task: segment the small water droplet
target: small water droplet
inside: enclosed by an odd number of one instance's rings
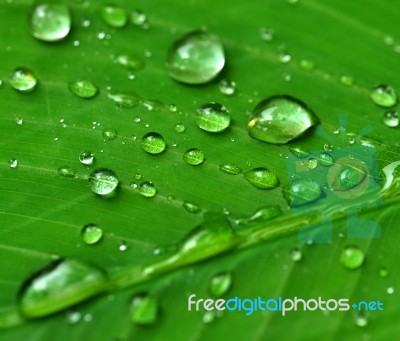
[[[104,22],[111,27],[116,28],[120,28],[124,27],[127,23],[128,19],[128,15],[125,9],[109,5],[107,6],[102,7],[101,12],[101,16]]]
[[[118,135],[117,134],[116,130],[108,128],[107,128],[103,130],[102,135],[104,140],[107,141],[111,141],[116,139]]]
[[[35,6],[32,11],[30,17],[30,25],[31,33],[36,39],[47,42],[54,42],[62,40],[69,34],[71,27],[71,17],[69,9],[66,5],[62,4],[41,3],[41,4]]]
[[[385,266],[381,266],[378,271],[379,275],[381,278],[385,278],[387,277],[389,273],[387,268]]]
[[[210,293],[215,297],[221,297],[227,293],[231,287],[232,285],[232,274],[229,272],[222,272],[217,274],[212,277],[211,282],[209,288]]]
[[[14,89],[19,91],[22,92],[30,92],[34,90],[37,85],[38,81],[31,70],[28,69],[23,67],[18,67],[20,68],[15,69],[11,75],[9,80],[10,84]]]
[[[111,170],[106,168],[100,168],[95,170],[90,174],[89,181],[89,186],[93,193],[97,194],[102,196],[109,195],[115,192],[119,184],[119,180],[115,173]]]
[[[235,93],[236,89],[236,83],[233,81],[225,79],[222,79],[219,83],[219,89],[222,94],[227,95],[232,95]]]
[[[198,108],[195,117],[196,123],[200,129],[213,133],[225,131],[229,127],[230,123],[230,115],[226,107],[218,103],[213,102],[209,102]]]
[[[355,315],[355,323],[357,327],[363,328],[367,326],[369,322],[368,318],[365,312],[361,311],[357,311]]]
[[[10,159],[8,164],[10,164],[8,165],[12,168],[17,168],[18,164],[18,160],[13,158],[14,159]]]
[[[149,23],[146,14],[141,10],[137,9],[132,11],[130,16],[130,20],[132,24],[145,30],[149,29],[150,25]]]
[[[203,84],[209,82],[217,76],[223,68],[225,64],[225,56],[223,46],[218,36],[204,31],[193,31],[181,37],[172,44],[168,52],[166,63],[166,67],[169,75],[174,79],[181,82],[189,84]]]
[[[94,161],[94,157],[93,153],[87,150],[84,151],[79,154],[79,159],[82,164],[87,165],[93,165]]]
[[[152,111],[158,111],[164,108],[165,106],[165,104],[157,100],[153,100],[147,99],[142,101],[142,104],[147,110]]]
[[[143,136],[141,143],[142,148],[148,153],[151,154],[159,154],[163,152],[166,148],[166,143],[163,137],[159,134],[155,132],[150,132]]]
[[[66,317],[67,323],[73,325],[79,323],[81,320],[81,313],[77,311],[69,311],[66,313]]]
[[[213,322],[216,319],[217,315],[217,311],[213,310],[211,311],[207,311],[203,314],[202,321],[204,324],[208,324]]]
[[[24,122],[22,117],[17,117],[15,120],[15,121],[18,125],[22,125]]]
[[[300,249],[296,247],[294,248],[292,248],[290,252],[290,256],[293,262],[298,262],[302,260],[303,255]]]
[[[351,247],[346,247],[342,252],[340,259],[340,261],[344,267],[350,270],[354,270],[360,268],[365,260],[365,256],[362,250],[355,246],[349,246]]]
[[[227,174],[234,175],[236,175],[242,173],[242,169],[238,166],[234,164],[228,163],[224,163],[219,166],[219,169],[223,172]]]
[[[268,41],[268,42],[273,40],[275,35],[275,33],[274,29],[266,27],[262,27],[260,30],[260,38],[264,41]]]
[[[340,76],[339,81],[340,84],[347,87],[350,87],[354,85],[354,78],[350,76],[345,75],[341,75],[343,76]]]
[[[153,197],[157,194],[157,190],[152,182],[143,182],[139,187],[139,193],[143,196],[148,198],[152,198]]]
[[[315,69],[315,63],[309,60],[304,60],[306,59],[302,60],[299,63],[300,68],[306,71],[311,71]]]
[[[145,64],[142,58],[141,58],[137,55],[133,55],[128,53],[124,53],[123,52],[119,53],[115,56],[114,61],[115,63],[120,65],[125,68],[132,71],[136,71],[142,69],[145,65]]]
[[[132,322],[138,325],[150,325],[154,324],[157,320],[158,314],[158,305],[156,299],[152,296],[148,294],[137,294],[132,300],[130,309],[131,311],[131,316]]]
[[[394,111],[388,111],[390,112],[386,112],[383,116],[383,120],[384,124],[388,127],[398,127],[400,122],[400,119],[398,113]]]
[[[252,214],[248,217],[241,218],[237,219],[230,219],[231,225],[243,228],[244,227],[251,227],[257,224],[265,223],[265,222],[277,217],[282,214],[282,210],[279,206],[274,205],[262,207],[258,209]]]
[[[201,212],[201,207],[196,204],[189,202],[184,202],[183,204],[183,208],[188,212],[193,214],[197,214],[197,213]]]
[[[103,236],[103,232],[101,228],[100,228],[96,225],[93,224],[89,224],[84,226],[81,232],[81,235],[83,240],[86,244],[91,245],[98,243],[102,238]]]
[[[183,158],[183,159],[186,163],[190,165],[195,166],[202,164],[205,160],[205,156],[203,152],[199,149],[195,148],[191,148],[184,153]]]
[[[281,51],[279,54],[279,61],[285,64],[290,62],[292,58],[290,54],[285,51]]]
[[[108,93],[108,98],[118,106],[120,107],[129,109],[138,106],[142,101],[142,99],[138,96],[133,94],[131,95],[126,94]]]
[[[328,167],[334,164],[334,162],[335,162],[333,158],[329,153],[323,152],[314,157],[318,160],[318,164],[322,165],[320,166]]]
[[[73,169],[67,166],[62,166],[58,168],[58,173],[60,176],[69,177],[76,177],[77,173],[76,170]]]
[[[260,168],[255,168],[244,173],[244,178],[248,181],[254,186],[261,189],[271,189],[275,188],[279,185],[279,181],[275,173],[264,167],[258,167]]]
[[[372,93],[371,91],[370,96],[374,103],[382,107],[390,107],[394,106],[397,102],[397,96],[395,90],[389,85],[380,84],[373,88]]]
[[[300,180],[296,180],[291,183],[289,190],[289,199],[291,207],[295,207],[300,206],[316,201],[321,198],[323,194],[321,186],[316,182],[312,180],[308,179],[302,179]]]
[[[175,126],[174,130],[176,131],[174,132],[181,133],[185,132],[186,128],[184,124],[180,123],[177,123]]]
[[[388,287],[386,291],[388,293],[386,294],[392,295],[393,294],[395,290],[394,287]]]
[[[143,177],[143,175],[139,173],[135,173],[134,177],[135,177],[136,180],[141,180]]]
[[[300,136],[311,127],[318,123],[318,119],[310,109],[302,102],[294,98],[287,96],[274,96],[263,100],[256,106],[251,115],[248,125],[248,130],[251,137],[266,142],[277,144],[284,144]]]
[[[307,158],[310,154],[310,153],[302,148],[303,147],[297,146],[291,146],[293,147],[289,147],[289,150],[292,154],[301,159]]]
[[[128,247],[125,241],[121,241],[118,246],[118,250],[121,252],[125,252],[128,248]]]
[[[307,165],[308,169],[316,169],[318,165],[318,160],[314,158],[311,158],[307,160]]]
[[[90,99],[96,96],[99,92],[99,90],[91,81],[87,80],[78,79],[69,83],[68,86],[71,92],[77,96],[81,98],[88,99]]]

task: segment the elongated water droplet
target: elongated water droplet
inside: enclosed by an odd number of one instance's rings
[[[222,94],[227,95],[232,95],[235,93],[236,89],[236,83],[233,81],[225,79],[224,79],[219,82],[219,89]]]
[[[113,6],[104,6],[101,10],[101,15],[104,22],[111,27],[116,28],[120,28],[124,27],[127,23],[128,19],[128,15],[125,9]]]
[[[69,34],[71,27],[71,17],[70,12],[67,6],[63,4],[40,3],[33,8],[30,17],[30,26],[32,35],[39,40],[47,42],[55,42],[64,39]]]
[[[300,249],[296,247],[297,248],[292,248],[290,252],[290,256],[293,262],[298,262],[302,260],[303,255]]]
[[[223,131],[229,127],[230,123],[230,115],[226,107],[218,103],[212,102],[205,104],[198,109],[195,117],[198,127],[206,131],[215,133]]]
[[[108,98],[113,102],[120,107],[129,109],[138,106],[142,101],[142,99],[138,96],[134,94],[128,94],[108,93]]]
[[[264,167],[260,167],[247,171],[244,175],[245,179],[251,183],[253,185],[258,188],[263,189],[271,189],[276,187],[279,185],[279,181],[276,175],[271,171]]]
[[[193,214],[197,214],[197,213],[201,212],[201,207],[196,204],[189,202],[184,202],[183,204],[183,208],[188,212]]]
[[[155,196],[157,194],[157,190],[151,182],[143,182],[139,187],[139,192],[142,196],[150,198]]]
[[[88,224],[83,227],[81,234],[83,240],[86,244],[91,245],[98,243],[102,238],[103,236],[103,232],[101,228],[100,228],[96,225],[92,224]]]
[[[174,130],[176,131],[174,132],[181,133],[185,132],[186,128],[184,124],[180,123],[177,123],[175,126]]]
[[[385,107],[390,107],[394,106],[397,102],[397,96],[395,90],[389,85],[384,85],[382,84],[375,87],[370,94],[370,96],[374,103],[380,106]]]
[[[229,272],[222,272],[217,274],[212,277],[209,289],[210,293],[215,297],[221,297],[227,293],[230,288],[232,284],[232,274]]]
[[[199,149],[195,148],[191,148],[184,153],[183,158],[183,159],[186,163],[190,165],[195,166],[202,164],[205,160],[205,156],[203,152]]]
[[[299,64],[301,69],[305,70],[306,71],[311,71],[315,69],[315,63],[311,61],[307,60],[301,60]]]
[[[123,53],[121,52],[116,55],[114,59],[114,62],[120,65],[129,70],[136,71],[142,69],[145,65],[144,60],[138,56],[127,53]]]
[[[289,150],[292,154],[301,159],[307,158],[310,154],[308,151],[299,146],[292,146],[294,147],[290,147]]]
[[[112,141],[116,139],[118,135],[117,134],[116,130],[108,128],[107,128],[103,130],[102,135],[105,141]]]
[[[314,157],[318,160],[318,164],[319,164],[325,167],[328,167],[334,164],[334,162],[335,162],[333,158],[329,153],[323,152]]]
[[[166,148],[166,143],[163,137],[159,134],[155,132],[150,132],[143,136],[141,143],[143,150],[150,154],[159,154],[163,152]]]
[[[84,151],[79,154],[79,159],[82,164],[87,165],[93,165],[94,161],[94,157],[93,153],[87,150]]]
[[[350,76],[349,76],[344,75],[339,78],[339,83],[344,86],[350,87],[354,85],[354,78]]]
[[[290,205],[293,207],[304,205],[316,201],[322,197],[323,193],[321,186],[316,182],[312,180],[306,179],[298,180],[293,182],[290,186],[289,191],[289,197]]]
[[[100,168],[95,170],[90,174],[89,181],[89,186],[93,193],[97,194],[102,196],[111,194],[111,193],[115,192],[119,184],[119,180],[115,173],[111,170],[106,168]]]
[[[133,323],[140,325],[150,325],[154,324],[157,320],[158,310],[158,304],[155,298],[148,294],[139,294],[134,297],[131,303],[131,318]]]
[[[10,159],[8,164],[10,164],[8,165],[12,168],[17,168],[18,164],[18,160],[13,158],[14,159]]]
[[[224,49],[220,40],[216,35],[203,31],[194,31],[185,35],[174,42],[170,48],[167,55],[166,66],[168,74],[174,79],[181,82],[189,84],[203,84],[208,82],[215,78],[224,67],[225,61]]]
[[[344,267],[350,270],[354,270],[360,268],[362,265],[364,261],[365,257],[363,251],[358,248],[359,247],[353,246],[349,246],[351,247],[346,247],[342,252],[340,259],[340,261]]]
[[[336,190],[341,190],[339,189],[340,187],[344,190],[347,190],[353,188],[359,184],[366,176],[367,174],[362,170],[352,167],[346,167],[339,173],[338,183],[337,183],[339,186],[333,188]]]
[[[250,121],[248,123],[248,130],[251,137],[266,142],[277,144],[284,144],[300,136],[311,127],[318,123],[318,119],[306,105],[297,99],[287,96],[273,96],[262,101],[256,106],[252,113]]]
[[[71,306],[98,294],[107,288],[107,284],[105,274],[99,269],[79,262],[75,260],[68,259],[63,261],[58,262],[43,270],[26,283],[23,287],[19,303],[20,310],[23,315],[29,318],[35,318],[49,315]]]
[[[73,169],[67,166],[62,166],[58,168],[58,173],[60,176],[69,177],[76,177],[77,173],[76,170]]]
[[[397,112],[393,111],[389,111],[384,114],[383,119],[384,124],[388,127],[398,127],[400,122],[400,118]]]
[[[94,97],[98,94],[99,90],[91,81],[87,80],[74,80],[73,82],[69,83],[68,87],[69,87],[70,91],[80,98],[89,99],[93,98]]]
[[[237,219],[230,219],[231,224],[235,227],[250,227],[254,225],[263,223],[279,216],[282,214],[282,210],[279,206],[274,205],[262,207],[258,209],[252,214],[250,216]]]
[[[22,92],[30,92],[34,90],[37,85],[38,82],[32,71],[26,68],[22,67],[15,69],[11,75],[9,81],[11,86],[16,90]]]
[[[223,172],[227,174],[234,175],[240,174],[242,171],[242,169],[238,166],[234,164],[228,163],[224,163],[226,164],[221,164],[219,167],[219,169]]]
[[[166,107],[167,106],[163,103],[157,100],[146,99],[142,101],[142,104],[147,110],[152,111],[158,111]]]

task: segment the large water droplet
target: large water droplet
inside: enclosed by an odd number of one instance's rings
[[[115,28],[119,28],[124,27],[127,23],[128,19],[128,15],[125,9],[113,6],[104,6],[101,10],[101,15],[104,22],[111,27]]]
[[[34,318],[45,316],[57,312],[98,294],[107,288],[107,284],[105,274],[99,269],[79,262],[74,260],[65,260],[56,263],[45,269],[31,279],[26,282],[22,290],[19,304],[20,310],[25,317]]]
[[[66,5],[62,4],[41,3],[35,6],[31,12],[30,21],[31,32],[34,37],[42,41],[49,42],[53,42],[61,40],[69,34],[71,27],[71,17],[69,9]]]
[[[389,85],[384,85],[382,84],[375,87],[370,94],[370,96],[374,103],[380,106],[385,107],[390,107],[394,106],[397,102],[397,96],[395,90]]]
[[[400,122],[400,119],[398,113],[394,111],[389,111],[384,114],[383,119],[384,124],[389,127],[398,127]]]
[[[312,180],[306,179],[298,180],[293,182],[290,186],[289,191],[289,200],[292,207],[300,206],[306,204],[313,202],[317,200],[322,197],[323,193],[321,186],[316,182]]]
[[[341,262],[343,266],[350,270],[354,270],[360,268],[362,265],[364,261],[365,257],[363,251],[358,248],[359,247],[352,246],[351,247],[347,247],[343,250],[340,258],[340,262]]]
[[[142,196],[150,198],[155,196],[157,193],[157,189],[155,188],[153,183],[149,182],[143,182],[139,187],[139,192]]]
[[[91,245],[98,243],[102,238],[103,236],[103,232],[101,228],[100,228],[96,225],[92,224],[88,224],[83,227],[81,234],[83,240],[86,244]]]
[[[93,98],[94,97],[98,94],[99,90],[91,81],[85,80],[74,80],[73,82],[69,83],[68,87],[69,87],[70,91],[80,98],[89,99]]]
[[[166,67],[169,74],[172,78],[178,81],[189,84],[203,84],[208,82],[216,77],[224,67],[225,61],[224,49],[220,40],[216,35],[203,31],[193,31],[180,38],[172,44],[167,54]]]
[[[104,195],[108,195],[112,193],[118,188],[119,180],[116,175],[112,170],[105,168],[100,168],[95,170],[90,174],[89,181],[89,185],[92,191],[96,194],[104,196]]]
[[[134,297],[131,303],[131,318],[133,323],[140,325],[150,325],[155,323],[157,319],[158,311],[158,305],[156,299],[152,296],[148,294],[139,294]]]
[[[352,167],[346,167],[339,173],[338,184],[345,190],[347,190],[353,188],[359,184],[366,176],[365,172],[359,169]]]
[[[249,135],[261,141],[277,144],[284,144],[302,135],[307,130],[318,123],[318,119],[306,105],[297,99],[287,96],[275,96],[262,100],[253,111],[248,126]]]
[[[219,169],[223,172],[227,174],[234,175],[240,174],[242,171],[242,169],[238,166],[234,164],[228,163],[224,163],[219,166]]]
[[[264,167],[260,167],[247,171],[244,175],[245,179],[251,183],[253,185],[258,188],[263,189],[271,189],[276,187],[279,185],[279,181],[276,175],[271,171]]]
[[[23,92],[30,92],[34,90],[37,85],[38,82],[32,71],[26,68],[21,67],[14,70],[10,77],[10,85],[16,90]]]
[[[215,297],[221,297],[228,292],[232,284],[232,274],[229,272],[224,272],[216,274],[212,277],[209,289],[210,293]]]
[[[191,148],[184,153],[183,158],[183,159],[186,163],[190,165],[195,166],[202,164],[205,160],[205,156],[203,152],[199,149],[195,148]]]
[[[94,157],[93,153],[87,150],[80,153],[79,158],[80,162],[85,165],[93,165],[94,161]]]
[[[151,154],[159,154],[163,152],[166,148],[166,143],[163,137],[159,134],[155,132],[150,132],[143,136],[141,143],[142,148],[148,153]]]
[[[218,103],[211,102],[205,104],[198,109],[195,117],[198,127],[208,132],[220,132],[228,128],[230,124],[230,115],[226,107]]]

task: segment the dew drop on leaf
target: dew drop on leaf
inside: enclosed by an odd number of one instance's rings
[[[311,71],[315,69],[315,63],[309,60],[302,59],[299,63],[300,68],[306,71]]]
[[[212,102],[205,104],[199,108],[198,108],[196,113],[195,118],[196,123],[199,128],[208,132],[216,133],[221,132],[225,130],[229,127],[230,123],[230,115],[226,107],[218,103]]]
[[[230,219],[231,224],[235,227],[250,227],[259,224],[263,223],[279,216],[282,214],[282,210],[279,206],[275,205],[259,207],[256,211],[249,216],[240,218],[234,218]]]
[[[125,53],[122,52],[117,54],[114,58],[114,62],[119,65],[127,69],[132,71],[136,71],[144,68],[145,64],[143,59],[138,56],[133,54]]]
[[[91,245],[98,243],[102,238],[103,236],[103,232],[101,228],[94,224],[89,224],[84,226],[81,232],[82,239],[86,244]]]
[[[79,154],[79,159],[82,164],[87,165],[93,165],[94,161],[94,156],[92,152],[87,150],[84,151]]]
[[[290,250],[290,256],[293,262],[298,262],[302,260],[303,255],[300,249],[296,247]]]
[[[339,81],[340,84],[347,87],[352,87],[354,85],[354,81],[353,77],[345,75],[341,75],[343,76],[340,76]]]
[[[150,154],[159,154],[163,152],[166,148],[166,142],[163,137],[159,134],[155,132],[150,132],[143,136],[141,143],[143,150]]]
[[[295,156],[301,159],[307,158],[310,154],[308,151],[299,146],[293,146],[289,148],[289,151]]]
[[[112,93],[108,93],[108,98],[118,106],[120,107],[129,109],[137,106],[141,103],[142,99],[138,96],[134,94],[128,94]]]
[[[128,248],[128,247],[125,241],[121,241],[118,246],[118,250],[121,252],[125,252]]]
[[[215,275],[211,278],[211,280],[209,288],[210,293],[215,297],[221,297],[226,294],[231,287],[232,285],[232,274],[229,272],[222,272]]]
[[[11,168],[17,168],[18,164],[18,160],[13,158],[11,159],[10,159],[8,163]]]
[[[100,168],[95,170],[90,174],[89,181],[89,186],[93,193],[97,194],[102,196],[111,194],[111,193],[115,192],[119,184],[119,180],[116,175],[114,171],[106,168]]]
[[[355,325],[358,327],[363,328],[367,326],[369,322],[367,315],[362,311],[357,311],[355,317]]]
[[[11,86],[16,90],[22,92],[30,92],[34,90],[37,85],[38,81],[32,71],[28,69],[23,67],[19,67],[14,70],[11,75],[9,81]]]
[[[224,79],[222,79],[219,83],[219,89],[222,94],[227,95],[232,95],[235,93],[236,89],[236,82],[230,80]]]
[[[279,181],[275,173],[264,167],[258,167],[260,168],[255,168],[248,171],[244,173],[244,178],[248,181],[254,186],[261,189],[271,189],[275,188],[279,185]]]
[[[17,124],[18,125],[22,125],[24,122],[23,118],[21,117],[17,117],[15,120],[15,121]]]
[[[388,127],[398,127],[400,122],[400,118],[399,117],[398,112],[392,111],[388,111],[390,112],[386,112],[383,116],[383,120],[384,124]]]
[[[152,182],[143,182],[139,187],[139,193],[143,196],[148,198],[152,198],[153,197],[157,194],[157,190]]]
[[[81,98],[88,99],[90,99],[94,97],[99,93],[99,89],[92,82],[88,80],[77,79],[69,83],[68,86],[71,92],[77,96]]]
[[[105,141],[111,141],[116,139],[117,138],[117,134],[116,130],[109,128],[107,128],[103,130],[102,135]]]
[[[362,250],[355,246],[350,246],[345,248],[342,252],[340,257],[340,261],[344,267],[350,270],[354,270],[360,268],[364,262],[365,256]]]
[[[318,160],[312,157],[313,158],[308,159],[307,161],[307,165],[308,169],[313,170],[311,169],[316,169],[318,165]]]
[[[388,287],[386,291],[388,293],[386,294],[392,295],[393,294],[395,290],[394,287]]]
[[[108,5],[101,8],[101,16],[104,22],[111,27],[116,28],[120,28],[124,27],[127,23],[128,19],[128,15],[125,9],[113,6]]]
[[[237,175],[241,173],[242,171],[242,169],[238,166],[236,164],[228,163],[224,163],[219,166],[219,169],[223,172],[230,175]]]
[[[397,102],[397,95],[393,87],[389,85],[380,84],[373,88],[370,94],[370,96],[373,102],[378,105],[382,107],[390,107],[394,106]]]
[[[69,34],[71,27],[71,17],[70,12],[67,6],[63,4],[40,3],[33,8],[30,17],[30,23],[31,33],[36,39],[47,42],[54,42],[62,40]]]
[[[137,10],[133,10],[130,15],[130,22],[134,25],[145,30],[146,30],[150,28],[150,23],[149,25],[148,19],[146,15],[142,10],[136,9]]]
[[[205,156],[203,152],[199,149],[195,148],[191,148],[185,152],[183,156],[183,160],[188,164],[193,166],[197,166],[201,164],[205,161]]]
[[[174,132],[181,133],[185,132],[186,128],[184,124],[180,123],[177,123],[175,126],[174,130],[176,131]]]
[[[319,154],[315,156],[315,157],[320,165],[326,167],[328,167],[334,164],[335,162],[333,158],[329,153],[323,152]]]
[[[387,277],[389,273],[387,268],[384,266],[380,266],[382,267],[379,267],[378,271],[379,275],[381,278],[385,278]]]
[[[323,194],[321,186],[316,182],[312,180],[308,179],[302,179],[300,180],[296,180],[292,182],[289,188],[289,199],[291,207],[295,207],[307,204],[316,201],[321,198]]]
[[[62,166],[58,168],[58,173],[60,176],[67,177],[76,177],[77,173],[73,168],[66,166]]]
[[[208,32],[199,30],[188,33],[174,42],[171,46],[167,54],[166,67],[168,74],[174,79],[181,82],[189,84],[203,84],[209,82],[217,76],[223,68],[225,64],[225,56],[223,47],[219,37]]]
[[[184,202],[183,204],[183,208],[188,212],[193,214],[197,214],[197,213],[201,212],[201,207],[196,204],[195,204],[191,202]]]
[[[67,311],[66,316],[66,320],[68,324],[74,325],[79,323],[80,322],[82,317],[80,312],[76,311]]]
[[[318,119],[310,109],[305,104],[294,98],[287,96],[274,96],[263,100],[256,106],[251,115],[250,121],[248,123],[248,130],[251,137],[266,142],[277,144],[284,144],[302,135],[307,130],[318,123]]]
[[[134,324],[141,325],[150,325],[154,324],[157,320],[158,316],[158,304],[156,300],[152,295],[148,294],[137,294],[132,300],[130,307],[130,313],[131,319]]]
[[[271,28],[267,27],[263,27],[261,28],[260,29],[260,37],[263,41],[267,41],[268,42],[273,40],[275,35],[275,31]]]

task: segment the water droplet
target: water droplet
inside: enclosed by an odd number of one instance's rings
[[[369,322],[367,315],[362,311],[358,311],[355,316],[355,323],[357,327],[363,328],[367,326]]]
[[[197,214],[197,213],[201,212],[201,207],[196,204],[189,202],[184,202],[183,204],[183,208],[188,212],[193,214]]]
[[[115,192],[119,184],[119,180],[115,173],[111,170],[106,168],[100,168],[95,170],[90,174],[89,181],[89,186],[93,193],[97,194],[102,196],[111,194]]]
[[[244,176],[246,180],[256,187],[262,189],[271,189],[276,187],[279,185],[279,181],[276,175],[271,171],[266,168],[262,167],[258,167],[260,168],[255,168],[244,173]]]
[[[315,63],[309,60],[301,60],[299,63],[300,68],[306,71],[311,71],[315,69]]]
[[[22,125],[24,122],[22,117],[17,117],[15,120],[15,121],[18,125]]]
[[[268,42],[273,40],[275,35],[275,33],[273,29],[272,28],[262,27],[260,30],[260,38],[264,41],[268,41]]]
[[[386,294],[392,295],[393,294],[395,290],[394,287],[388,287],[386,291],[388,293]]]
[[[354,85],[354,78],[350,76],[344,75],[342,75],[339,79],[339,83],[344,86],[350,87]]]
[[[159,154],[163,152],[166,148],[166,143],[163,137],[159,134],[154,132],[150,132],[143,136],[141,143],[143,150],[150,154]]]
[[[205,104],[198,109],[195,117],[196,123],[200,129],[210,132],[214,133],[223,131],[229,127],[230,123],[230,115],[226,107],[218,103],[211,102]]]
[[[76,311],[69,311],[66,313],[66,317],[67,323],[72,325],[75,324],[79,323],[81,319],[81,313]]]
[[[139,187],[139,192],[142,196],[150,198],[154,197],[157,193],[157,189],[154,187],[153,183],[149,182],[143,182]]]
[[[148,294],[139,294],[134,297],[131,303],[131,318],[133,323],[140,325],[151,325],[155,323],[157,319],[158,313],[158,305],[156,299],[152,296]]]
[[[158,111],[164,108],[165,106],[165,104],[157,100],[153,100],[147,99],[142,101],[142,104],[147,110],[152,111]]]
[[[318,162],[321,166],[328,167],[334,164],[334,162],[335,162],[333,158],[329,153],[323,152],[315,156],[318,161]]]
[[[387,268],[385,266],[381,266],[378,271],[379,275],[381,278],[385,278],[387,277],[389,273]]]
[[[98,94],[99,90],[91,81],[78,79],[80,80],[75,80],[68,85],[69,88],[72,93],[81,98],[88,99],[90,99],[94,97]]]
[[[87,165],[93,165],[94,161],[94,157],[93,153],[87,150],[84,151],[79,154],[79,159],[82,164]]]
[[[185,132],[186,128],[184,124],[180,123],[177,123],[175,126],[174,130],[176,131],[174,132],[181,133]]]
[[[12,168],[17,168],[18,164],[18,160],[13,158],[14,159],[10,159],[8,164],[10,164],[8,165]]]
[[[113,102],[120,107],[129,109],[137,106],[141,103],[142,99],[138,96],[136,95],[120,94],[112,93],[108,93],[108,98]]]
[[[340,261],[344,267],[350,270],[354,270],[360,268],[364,262],[365,256],[362,250],[355,246],[350,246],[352,247],[346,247],[342,252],[340,259]]]
[[[222,94],[227,95],[232,95],[235,93],[236,89],[236,83],[233,81],[228,80],[226,79],[222,79],[219,83],[219,89]]]
[[[310,154],[310,153],[302,148],[303,147],[297,146],[292,146],[294,147],[289,147],[289,151],[295,156],[301,159],[307,158]]]
[[[191,148],[185,152],[183,156],[183,160],[188,164],[194,166],[200,165],[201,164],[205,161],[205,157],[204,153],[200,150],[196,148]]]
[[[115,63],[120,65],[129,70],[136,71],[142,69],[145,65],[143,59],[136,55],[132,55],[127,53],[120,53],[115,56],[114,61]]]
[[[128,247],[125,241],[121,241],[119,244],[118,249],[119,251],[124,252],[128,249]]]
[[[384,124],[389,127],[398,127],[400,122],[400,119],[398,113],[394,111],[389,111],[384,114],[383,119]]]
[[[317,182],[307,179],[303,179],[301,180],[296,180],[290,185],[289,192],[290,205],[293,207],[304,205],[315,201],[319,199],[323,194],[321,187]]]
[[[290,252],[290,256],[293,262],[298,262],[302,260],[303,255],[300,249],[296,247],[297,248],[292,248]]]
[[[318,123],[318,119],[308,107],[303,103],[294,98],[286,96],[274,96],[263,100],[256,106],[252,113],[251,119],[248,123],[248,130],[251,137],[266,142],[277,144],[284,144],[302,135],[307,130]]]
[[[213,310],[211,311],[207,311],[203,314],[202,321],[204,324],[208,324],[213,322],[216,318],[218,315],[217,316],[217,311]],[[220,312],[219,310],[218,312]]]
[[[125,9],[113,6],[104,6],[101,10],[101,15],[104,22],[111,27],[116,28],[120,28],[124,27],[127,23],[128,19],[128,15]]]
[[[71,27],[71,17],[69,9],[66,5],[60,4],[43,3],[35,6],[33,9],[30,16],[30,25],[31,33],[36,39],[47,42],[54,42],[62,40],[69,34]]]
[[[367,174],[363,170],[353,167],[344,167],[340,172],[337,180],[339,180],[331,187],[335,190],[348,190],[353,188],[362,182],[363,179],[365,178]]]
[[[226,294],[231,287],[232,285],[232,274],[229,272],[222,272],[217,274],[212,277],[209,289],[210,293],[215,297],[221,297]]]
[[[216,35],[203,31],[193,31],[176,40],[169,49],[166,62],[166,67],[169,75],[174,79],[181,82],[189,84],[203,84],[210,81],[216,77],[224,67],[225,61],[224,49],[220,40]]]
[[[311,158],[307,160],[307,165],[308,169],[316,169],[318,165],[318,160],[314,158]]]
[[[77,173],[76,170],[73,169],[67,166],[62,166],[58,168],[58,173],[60,176],[69,177],[76,177]]]
[[[100,269],[72,260],[68,260],[58,261],[40,272],[26,283],[23,288],[19,303],[20,310],[25,317],[32,318],[46,316],[81,302],[104,291],[107,287],[107,282],[104,274]]]
[[[139,173],[135,173],[134,177],[135,177],[136,180],[141,180],[143,177],[143,175]]]
[[[380,106],[385,107],[390,107],[394,106],[397,102],[397,96],[395,90],[389,85],[384,85],[383,84],[376,86],[372,91],[370,95],[370,96],[374,103]]]
[[[286,63],[285,64],[290,62],[292,58],[290,54],[285,51],[281,51],[279,54],[279,59],[282,63]]]
[[[136,26],[146,30],[147,29],[150,27],[146,14],[142,11],[138,9],[131,11],[130,19],[131,23]]]
[[[111,141],[116,139],[118,135],[117,134],[116,130],[108,128],[107,128],[103,130],[102,135],[105,141]]]
[[[235,227],[251,227],[255,225],[263,223],[279,216],[282,214],[282,209],[278,206],[274,205],[272,206],[268,206],[262,207],[256,210],[253,214],[248,217],[241,218],[237,219],[230,219],[231,224]]]
[[[32,72],[32,71],[26,68],[21,67],[14,70],[10,77],[10,84],[14,89],[19,91],[22,92],[30,92],[34,90],[38,83],[37,79]]]
[[[86,244],[91,245],[98,243],[102,238],[103,236],[103,232],[101,228],[100,228],[96,225],[92,224],[88,224],[83,227],[81,234],[83,240]]]
[[[227,174],[234,175],[240,174],[242,171],[242,169],[238,166],[234,164],[228,163],[224,163],[219,166],[219,169],[223,172]]]

